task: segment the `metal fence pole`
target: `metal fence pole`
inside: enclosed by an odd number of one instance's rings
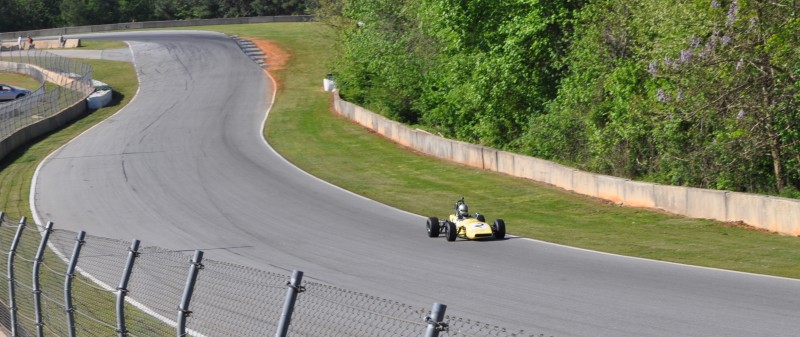
[[[15,296],[14,259],[19,242],[26,223],[26,218],[23,216],[20,220],[19,225],[17,230],[8,255],[7,272],[9,291],[9,313],[12,337],[18,336],[17,329],[17,316],[16,312],[17,310]]]
[[[129,249],[129,252],[121,280],[117,289],[118,290],[116,302],[117,328],[118,337],[126,337],[128,333],[125,323],[124,309],[125,297],[128,291],[128,285],[135,259],[139,254],[138,250],[140,244],[140,240],[133,240]]]
[[[77,236],[72,255],[65,277],[64,290],[65,307],[67,315],[67,322],[69,329],[69,337],[76,337],[76,330],[74,314],[74,308],[72,300],[72,281],[82,246],[83,246],[86,232],[84,231],[80,231]]]
[[[440,331],[448,331],[448,325],[445,323],[443,321],[446,309],[446,305],[438,303],[434,303],[431,312],[431,316],[425,318],[427,323],[428,323],[425,335],[425,337],[438,337]]]
[[[286,337],[287,335],[289,326],[291,322],[291,318],[296,300],[297,294],[304,291],[304,287],[300,286],[302,279],[303,273],[302,271],[294,270],[290,281],[286,283],[288,287],[282,314],[281,315],[279,324],[276,333],[276,337]]]
[[[199,270],[203,268],[202,261],[203,255],[202,251],[196,250],[191,263],[190,270],[188,275],[178,314],[177,337],[186,337],[186,319],[190,316],[191,312],[189,306],[196,281]]]
[[[48,222],[43,233],[34,261],[32,273],[32,288],[34,300],[35,321],[36,329],[36,333],[38,337],[44,337],[43,327],[44,325],[42,318],[41,298],[40,277],[39,275],[41,263],[43,262],[43,256],[51,232],[53,227],[53,222]]]

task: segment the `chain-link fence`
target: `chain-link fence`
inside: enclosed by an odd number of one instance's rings
[[[8,102],[0,102],[0,140],[8,137],[19,130],[64,110],[85,98],[95,90],[92,81],[92,67],[87,64],[40,50],[20,50],[0,53],[0,72],[10,72],[22,74],[32,77],[41,83],[41,87],[33,89],[30,95]]]
[[[534,336],[523,331],[507,331],[501,327],[472,320],[445,315],[441,322],[431,318],[432,309],[402,303],[321,283],[305,282],[299,286],[288,284],[289,276],[213,260],[196,261],[198,251],[193,257],[185,252],[170,251],[155,247],[138,248],[139,241],[127,242],[56,229],[26,223],[26,219],[7,219],[0,214],[0,250],[6,254],[0,260],[0,270],[6,272],[8,282],[0,282],[0,323],[13,336],[169,336],[260,336],[275,335],[286,314],[287,292],[297,294],[297,299],[290,311],[291,321],[287,331],[289,336],[424,336],[429,329],[436,330],[436,336]],[[189,282],[193,270],[196,274],[196,282]]]

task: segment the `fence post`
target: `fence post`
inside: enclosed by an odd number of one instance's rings
[[[296,300],[297,294],[304,291],[304,287],[300,285],[302,280],[303,275],[303,271],[294,270],[291,279],[287,284],[288,287],[282,314],[281,315],[279,324],[276,333],[276,337],[286,337],[287,335],[289,326],[291,322],[291,318]]]
[[[203,251],[197,250],[191,262],[190,270],[188,275],[178,314],[177,337],[186,337],[186,319],[190,316],[191,312],[189,306],[196,281],[199,270],[203,268],[202,261],[203,255]]]
[[[431,316],[426,317],[426,321],[428,324],[426,331],[425,337],[438,337],[440,331],[448,331],[448,324],[443,322],[446,309],[446,305],[438,303],[434,303],[432,309]]]
[[[16,312],[17,310],[15,296],[14,259],[19,242],[26,223],[26,218],[23,216],[20,221],[8,255],[7,272],[9,291],[9,313],[12,337],[17,337],[17,317]]]
[[[123,274],[117,289],[118,290],[116,302],[117,328],[118,337],[126,337],[128,332],[125,325],[124,308],[125,298],[128,291],[128,285],[135,259],[139,254],[138,250],[140,244],[140,240],[133,240],[129,249],[129,252]]]
[[[82,246],[83,246],[86,232],[84,231],[80,231],[77,236],[72,255],[66,272],[64,288],[65,310],[67,314],[67,322],[69,329],[69,337],[76,337],[76,329],[74,315],[74,308],[72,300],[72,281]]]
[[[40,276],[40,267],[44,257],[43,256],[51,232],[53,227],[53,222],[48,222],[43,233],[34,261],[32,273],[32,288],[34,300],[35,321],[36,329],[36,333],[38,337],[44,337],[43,327],[44,325],[42,318],[41,299]]]

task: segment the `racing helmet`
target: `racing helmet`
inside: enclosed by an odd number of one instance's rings
[[[468,208],[467,204],[463,203],[460,203],[458,207],[458,215],[461,216],[468,216],[469,214]]]

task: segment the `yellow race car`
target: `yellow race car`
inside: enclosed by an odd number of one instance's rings
[[[468,207],[463,197],[456,202],[454,209],[454,214],[450,214],[448,218],[440,223],[438,218],[434,217],[428,218],[426,226],[429,237],[437,237],[441,234],[445,234],[447,241],[455,241],[457,237],[469,239],[503,239],[506,231],[504,221],[500,219],[495,220],[493,224],[489,225],[482,214],[476,213],[473,218],[469,213]]]

